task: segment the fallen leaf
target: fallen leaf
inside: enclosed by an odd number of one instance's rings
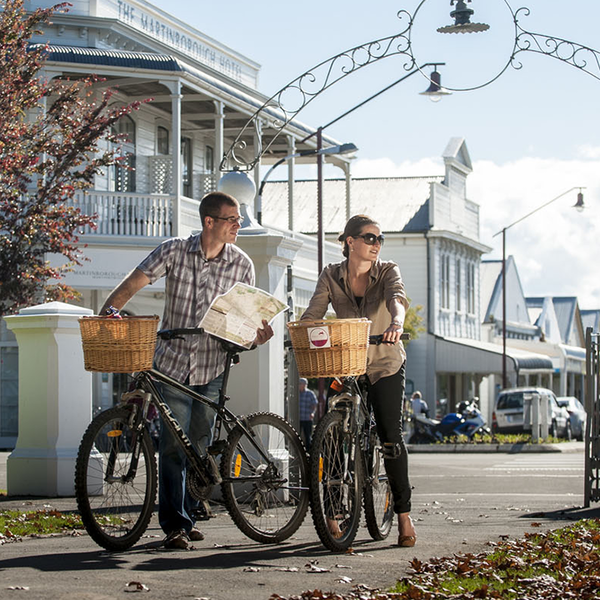
[[[30,588],[27,586],[11,586],[7,588],[8,590],[17,591],[15,590],[29,591]]]
[[[340,577],[335,580],[337,583],[341,583],[348,584],[352,583],[353,579],[349,577],[345,576],[341,577]]]
[[[243,569],[243,572],[259,572],[261,568],[257,567],[249,566]]]
[[[306,572],[315,573],[324,573],[331,572],[331,570],[329,569],[317,566],[318,565],[318,561],[316,560],[312,560],[314,561],[311,561],[305,565],[306,569]]]
[[[275,571],[290,572],[298,572],[299,570],[299,568],[295,567],[278,567],[274,569]]]
[[[124,591],[127,592],[148,592],[150,591],[148,587],[142,583],[138,581],[130,581],[126,586]]]

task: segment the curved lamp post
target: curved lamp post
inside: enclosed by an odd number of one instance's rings
[[[508,387],[507,368],[507,361],[506,342],[507,341],[506,316],[506,231],[564,196],[577,189],[579,190],[576,203],[572,207],[581,212],[584,208],[583,187],[576,186],[569,189],[533,210],[504,228],[503,228],[492,236],[495,237],[502,234],[502,328],[502,386],[504,390]]]

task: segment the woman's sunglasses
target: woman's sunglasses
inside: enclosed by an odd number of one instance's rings
[[[372,233],[367,233],[359,235],[353,236],[351,237],[356,238],[362,238],[366,245],[375,245],[376,242],[379,242],[382,246],[386,237],[382,234],[378,236]]]

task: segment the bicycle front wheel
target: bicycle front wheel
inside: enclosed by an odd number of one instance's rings
[[[375,540],[382,540],[387,538],[391,530],[394,516],[393,507],[393,501],[391,489],[385,468],[381,444],[374,428],[371,432],[370,444],[366,463],[369,471],[366,477],[366,484],[364,488],[364,505],[366,524],[371,537]]]
[[[305,517],[309,505],[308,478],[308,463],[305,449],[297,433],[284,419],[272,413],[255,413],[243,419],[248,433],[238,426],[228,435],[228,445],[221,462],[222,490],[226,506],[237,527],[250,538],[261,543],[278,543],[288,538],[297,531]]]
[[[76,460],[75,491],[78,506],[84,526],[94,541],[108,550],[124,550],[130,548],[140,539],[147,527],[154,509],[157,487],[157,470],[154,449],[149,433],[144,426],[140,432],[134,432],[130,426],[131,409],[126,407],[116,407],[103,412],[92,421],[83,437]]]
[[[348,549],[355,538],[360,519],[362,487],[361,451],[353,432],[345,432],[343,426],[344,414],[334,410],[323,417],[316,428],[311,446],[310,476],[311,480],[311,506],[313,519],[317,533],[324,546],[334,552],[342,552]]]

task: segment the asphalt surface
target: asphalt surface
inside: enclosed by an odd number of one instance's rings
[[[280,545],[260,545],[244,537],[224,511],[216,507],[217,516],[201,526],[207,537],[188,551],[167,551],[159,547],[163,536],[154,519],[143,540],[126,553],[109,553],[101,549],[86,535],[28,538],[0,546],[0,598],[59,599],[101,600],[125,597],[129,582],[139,582],[148,588],[148,596],[162,599],[267,600],[274,593],[287,597],[311,589],[348,591],[357,583],[384,590],[411,573],[410,561],[467,552],[482,553],[504,537],[522,537],[525,533],[555,528],[584,517],[600,517],[599,507],[583,508],[583,443],[573,442],[546,448],[546,452],[530,453],[514,448],[510,451],[433,453],[422,448],[414,449],[409,459],[412,484],[414,488],[412,514],[419,534],[415,548],[397,548],[394,532],[387,541],[372,542],[364,525],[360,528],[352,553],[341,555],[332,554],[321,546],[308,515],[304,524],[292,538]],[[15,508],[27,511],[48,506],[63,511],[75,510],[73,498],[9,498],[0,499],[0,509]],[[7,453],[0,453],[0,488],[5,488],[5,462]],[[326,570],[315,573],[315,566]]]

